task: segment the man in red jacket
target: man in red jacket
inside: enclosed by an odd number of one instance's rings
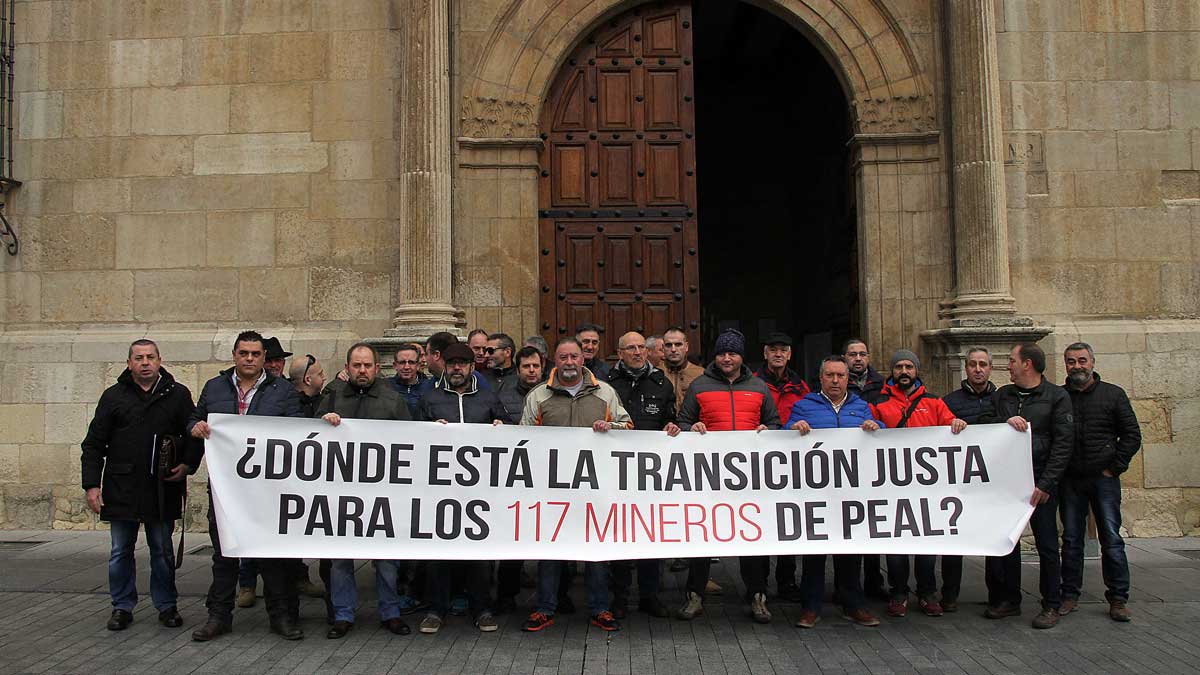
[[[955,417],[943,401],[927,392],[919,377],[920,361],[916,354],[908,350],[896,350],[891,359],[891,375],[880,392],[886,398],[873,406],[876,417],[890,429],[912,427],[950,426],[953,433],[959,433],[967,426],[966,422]],[[909,594],[909,555],[889,554],[886,558],[891,596],[887,611],[890,616],[901,617],[906,616]],[[917,595],[921,609],[929,616],[942,616],[943,610],[938,598],[935,571],[936,555],[916,555],[915,569],[917,582]]]

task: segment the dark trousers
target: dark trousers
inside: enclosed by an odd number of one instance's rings
[[[687,592],[692,592],[703,598],[711,570],[711,557],[704,557],[702,558],[694,558],[688,559],[689,569],[685,588]]]
[[[941,556],[942,578],[942,601],[957,601],[960,593],[963,567],[963,556]]]
[[[633,580],[633,568],[637,569],[638,597],[644,599],[653,597],[657,594],[660,584],[659,573],[660,561],[656,559],[642,559],[634,561],[628,560],[613,561],[609,562],[610,574],[610,590],[613,596],[614,605],[625,604],[628,599]]]
[[[775,575],[777,590],[782,591],[783,589],[797,585],[796,574],[797,567],[796,560],[796,556],[792,555],[776,556],[776,564]]]
[[[746,600],[751,601],[756,593],[766,595],[770,568],[770,556],[739,556],[739,564],[741,577],[746,590]]]
[[[222,553],[217,521],[210,494],[208,515],[209,533],[213,549],[212,562],[212,580],[205,603],[209,614],[209,620],[226,625],[232,625],[232,617],[238,584],[239,558],[225,557]],[[259,571],[263,579],[266,609],[272,621],[288,618],[297,619],[299,611],[299,599],[296,587],[298,577],[294,561],[290,559],[257,559]]]
[[[835,587],[847,612],[863,607],[865,603],[864,593],[860,580],[862,555],[832,555],[835,574]],[[800,584],[803,610],[807,611],[820,612],[823,601],[825,578],[826,554],[803,555],[802,568],[802,576]]]
[[[503,560],[498,562],[496,575],[497,599],[515,599],[520,592],[521,586],[521,576],[525,560]]]
[[[448,612],[451,600],[452,588],[455,584],[455,578],[460,579],[467,592],[468,605],[472,616],[477,616],[482,612],[491,608],[490,592],[489,588],[492,572],[490,561],[437,561],[430,563],[426,573],[427,583],[427,599],[430,603],[430,611],[444,617]]]
[[[1061,588],[1056,499],[1053,494],[1047,502],[1036,507],[1030,521],[1039,558],[1040,589],[1043,608],[1058,609],[1061,604]],[[988,591],[988,602],[991,607],[1004,602],[1019,606],[1022,600],[1021,585],[1021,559],[1020,542],[1008,555],[1001,557],[987,557],[985,565],[985,581]]]
[[[1105,596],[1108,601],[1127,601],[1129,596],[1130,575],[1124,543],[1119,531],[1121,526],[1121,484],[1119,478],[1100,475],[1095,477],[1067,478],[1060,483],[1060,512],[1063,525],[1062,540],[1062,597],[1076,599],[1081,595],[1083,576],[1083,553],[1088,509],[1095,515],[1101,548],[1103,578],[1107,588]]]
[[[890,594],[894,600],[902,600],[907,598],[912,589],[909,585],[910,571],[910,556],[890,554],[886,556]],[[924,599],[931,598],[935,595],[937,588],[935,569],[936,565],[936,556],[930,555],[916,555],[911,557],[915,559],[916,592],[919,598]]]
[[[881,592],[884,587],[884,582],[883,573],[881,567],[881,556],[877,554],[862,554],[863,580],[863,586],[864,592],[869,592],[875,594]]]

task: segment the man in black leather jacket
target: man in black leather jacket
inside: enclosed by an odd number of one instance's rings
[[[1036,628],[1050,628],[1057,624],[1061,602],[1061,588],[1056,495],[1059,483],[1071,459],[1075,428],[1070,397],[1064,389],[1045,380],[1043,375],[1046,363],[1045,351],[1033,343],[1023,343],[1013,348],[1008,359],[1010,376],[1013,383],[1000,388],[995,394],[993,415],[983,418],[984,422],[1006,422],[1021,433],[1031,430],[1033,473],[1035,483],[1031,503],[1036,507],[1030,521],[1039,557],[1040,587],[1043,608],[1031,624]],[[985,616],[994,620],[1020,614],[1021,590],[1020,582],[1021,568],[1019,541],[1011,553],[1002,557],[989,557],[986,562],[985,577],[989,598]]]

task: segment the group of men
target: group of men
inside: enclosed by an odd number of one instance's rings
[[[288,356],[277,340],[249,330],[236,336],[232,366],[205,383],[198,400],[165,369],[156,343],[138,339],[129,348],[127,369],[102,396],[82,445],[82,481],[90,507],[111,525],[109,576],[113,607],[108,629],[126,629],[137,601],[132,553],[140,529],[145,529],[151,556],[151,596],[162,626],[179,627],[171,534],[181,511],[185,480],[201,463],[210,413],[318,418],[333,426],[350,419],[583,427],[603,434],[615,429],[661,430],[670,435],[740,430],[854,428],[949,426],[954,433],[979,422],[1004,422],[1021,431],[1032,428],[1034,513],[1030,521],[1039,555],[1042,608],[1032,625],[1047,629],[1077,607],[1081,587],[1087,512],[1096,514],[1111,619],[1128,622],[1129,572],[1120,531],[1120,477],[1141,445],[1137,420],[1123,389],[1099,379],[1091,346],[1075,343],[1064,352],[1065,388],[1045,381],[1046,355],[1034,344],[1018,344],[1007,357],[1012,384],[997,389],[991,379],[992,355],[983,348],[969,350],[961,388],[940,399],[925,390],[916,353],[900,349],[891,356],[887,376],[874,370],[866,343],[856,338],[820,363],[815,390],[791,367],[792,339],[777,332],[764,339],[761,368],[748,368],[745,336],[731,329],[718,336],[706,368],[690,362],[687,334],[677,327],[649,339],[633,331],[619,337],[613,366],[600,355],[601,328],[586,324],[550,349],[541,337],[529,337],[519,349],[509,335],[473,330],[464,343],[448,332],[398,347],[393,358],[394,376],[382,376],[378,351],[366,342],[352,345],[334,378],[313,355],[294,358],[284,377]],[[310,591],[325,596],[328,639],[342,638],[354,628],[358,603],[355,560],[320,561],[322,588],[311,582],[303,561],[280,559],[239,560],[224,556],[210,495],[208,523],[213,550],[207,619],[191,636],[205,642],[231,631],[234,606],[253,604],[255,576],[261,575],[270,630],[286,639],[300,639],[299,595]],[[516,610],[525,561],[427,561],[377,560],[373,562],[380,623],[398,636],[412,632],[402,616],[425,609],[417,630],[436,634],[450,615],[469,613],[479,631],[497,631],[496,615]],[[911,597],[928,617],[958,610],[963,558],[941,555],[942,589],[936,584],[937,555],[906,555],[833,555],[834,601],[854,624],[876,627],[881,621],[867,608],[867,597],[886,599],[888,616],[905,617]],[[656,617],[672,616],[658,595],[665,560],[585,562],[584,583],[591,624],[605,631],[620,630],[636,580],[638,610]],[[795,556],[776,557],[775,596],[801,604],[798,627],[811,628],[820,620],[825,587],[826,555],[804,555],[798,582]],[[575,607],[569,593],[576,563],[539,560],[531,582],[537,591],[524,631],[542,631]],[[1021,613],[1020,545],[1007,556],[986,560],[987,618],[999,619]],[[738,561],[751,617],[762,624],[773,620],[767,604],[771,559],[747,554]],[[710,578],[711,558],[673,562],[687,573],[684,597],[674,616],[687,621],[703,613],[706,595],[720,590]],[[163,438],[178,438],[179,457],[160,469],[157,454]]]

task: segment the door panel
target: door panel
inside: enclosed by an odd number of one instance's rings
[[[539,223],[542,333],[550,343],[573,333],[580,322],[601,325],[602,352],[614,358],[617,338],[631,329],[658,335],[674,324],[683,326],[693,344],[700,344],[698,279],[692,43],[690,2],[679,0],[631,10],[589,33],[558,74],[543,108]]]

